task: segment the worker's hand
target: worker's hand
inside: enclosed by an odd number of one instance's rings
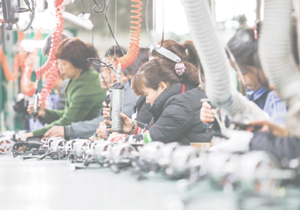
[[[105,101],[103,103],[103,116],[105,119],[110,117],[110,104],[108,104],[108,107]]]
[[[261,121],[255,121],[250,123],[250,125],[254,125],[261,126],[261,131],[271,132],[273,134],[278,137],[286,137],[290,134],[285,126],[286,125],[278,125],[273,122],[267,120],[263,120]]]
[[[45,115],[45,109],[41,101],[40,103],[39,101],[38,105],[39,109],[38,112],[38,116],[40,117],[44,117]],[[28,106],[27,111],[30,115],[33,114],[34,110],[34,104],[32,103],[31,102]]]
[[[200,119],[203,123],[207,124],[214,121],[215,120],[215,116],[211,106],[209,103],[205,102],[203,102],[202,107],[200,111]]]
[[[62,126],[55,126],[53,127],[44,134],[43,139],[49,138],[52,137],[64,137],[64,127]]]
[[[123,121],[123,133],[129,134],[128,133],[131,131],[133,124],[131,119],[127,117],[124,113],[121,113],[120,116],[122,117]],[[105,120],[104,123],[111,125],[111,121]],[[110,128],[106,130],[109,132],[111,132],[111,128]]]
[[[19,137],[20,140],[25,141],[27,138],[35,136],[32,134],[34,133],[25,133],[27,134],[23,134],[23,135]]]
[[[103,122],[102,121],[99,125],[99,126],[96,131],[97,136],[101,138],[99,139],[104,139],[105,137],[106,128],[106,124]]]

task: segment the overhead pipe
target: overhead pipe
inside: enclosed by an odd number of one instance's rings
[[[300,136],[300,96],[299,98],[300,90],[300,74],[297,68],[297,66],[292,53],[291,38],[291,24],[292,0],[265,0],[264,19],[259,46],[260,46],[259,50],[262,66],[267,76],[275,85],[281,98],[286,101],[289,108],[286,119],[286,124],[291,134]]]

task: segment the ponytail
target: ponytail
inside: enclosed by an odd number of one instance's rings
[[[192,64],[188,62],[183,62],[176,64],[181,66],[176,66],[175,62],[169,62],[163,59],[153,59],[142,66],[138,72],[134,77],[132,83],[132,87],[136,95],[143,95],[143,87],[149,88],[153,88],[151,89],[157,90],[161,82],[165,82],[169,87],[176,83],[188,83],[194,86],[198,86],[199,84],[197,73],[197,68]]]

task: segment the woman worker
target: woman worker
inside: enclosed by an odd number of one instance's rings
[[[24,140],[29,137],[36,136],[42,136],[50,129],[54,126],[64,126],[72,124],[70,123],[86,120],[90,120],[98,116],[103,102],[105,98],[106,92],[101,88],[98,74],[90,65],[87,59],[91,57],[95,57],[96,51],[92,46],[88,45],[76,38],[68,38],[63,40],[57,49],[56,56],[60,74],[66,79],[70,79],[65,89],[66,100],[65,102],[65,110],[49,110],[40,105],[38,113],[38,116],[41,122],[48,124],[48,125],[41,129],[33,131],[32,133],[27,133],[20,138]],[[32,105],[28,107],[28,113],[32,115],[33,109]]]

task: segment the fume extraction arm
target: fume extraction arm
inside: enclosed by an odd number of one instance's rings
[[[233,117],[239,115],[250,121],[267,119],[268,117],[257,105],[249,101],[243,96],[235,90],[230,87],[230,83],[229,70],[226,61],[225,49],[222,47],[217,35],[215,27],[212,20],[207,0],[181,0],[185,10],[191,35],[204,69],[206,80],[206,92],[211,103],[217,106],[224,111],[229,117]]]
[[[286,119],[286,124],[291,134],[300,136],[300,96],[299,98],[300,90],[300,73],[298,72],[296,64],[292,54],[291,43],[291,24],[292,0],[265,0],[265,12],[260,41],[259,45],[260,45],[259,51],[262,65],[265,72],[270,81],[274,83],[278,91],[281,98],[286,101],[289,108]]]

